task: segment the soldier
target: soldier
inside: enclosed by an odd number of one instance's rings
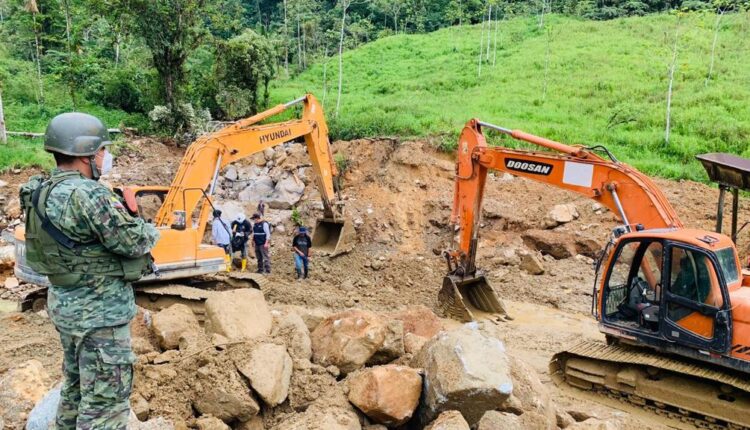
[[[107,130],[98,118],[82,113],[64,113],[53,118],[45,133],[44,149],[53,154],[57,167],[49,177],[35,176],[21,187],[20,194],[26,217],[26,256],[31,269],[48,276],[51,285],[48,291],[48,313],[60,336],[63,349],[63,382],[56,420],[57,430],[77,429],[88,430],[126,429],[129,413],[129,398],[132,386],[135,356],[131,349],[129,324],[136,312],[133,289],[129,282],[141,277],[151,265],[149,251],[160,237],[154,226],[130,215],[116,195],[96,180],[111,169],[112,157],[105,147],[111,144]]]

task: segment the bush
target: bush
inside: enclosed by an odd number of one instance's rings
[[[148,114],[150,119],[155,125],[157,129],[163,132],[174,132],[174,136],[183,143],[188,143],[195,139],[195,137],[208,131],[208,124],[211,119],[210,112],[206,109],[201,109],[195,110],[191,103],[179,103],[174,110],[166,106],[155,106]]]

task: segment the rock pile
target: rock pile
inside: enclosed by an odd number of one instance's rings
[[[508,411],[530,423],[546,427],[547,422],[557,422],[543,387],[528,370],[507,355],[502,342],[473,323],[445,332],[442,323],[428,308],[419,306],[387,314],[355,309],[327,315],[293,306],[268,307],[260,292],[255,290],[234,290],[217,293],[207,301],[205,326],[201,328],[185,306],[176,304],[152,316],[151,330],[158,349],[141,355],[136,366],[136,383],[131,401],[134,413],[142,421],[160,417],[170,420],[174,428],[233,429],[309,429],[346,430],[408,428],[456,429],[479,425],[488,410]],[[134,342],[145,333],[134,334]]]
[[[247,160],[242,160],[232,165],[228,166],[221,177],[215,195],[228,202],[217,204],[224,212],[223,216],[229,219],[233,219],[237,212],[245,211],[245,206],[252,210],[261,199],[272,209],[289,210],[300,202],[305,192],[305,187],[310,179],[309,167],[311,163],[304,144],[291,142],[274,148],[269,148]],[[232,205],[232,201],[239,201],[240,205]]]

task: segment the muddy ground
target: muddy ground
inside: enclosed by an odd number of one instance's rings
[[[452,201],[453,155],[438,152],[429,143],[388,140],[359,140],[335,143],[334,149],[351,161],[345,176],[343,194],[351,220],[358,221],[357,244],[351,253],[332,259],[313,255],[310,280],[296,282],[290,250],[291,228],[274,233],[272,249],[273,272],[262,289],[270,304],[291,304],[334,311],[353,307],[383,312],[421,303],[437,311],[436,295],[447,267],[439,252],[449,247],[453,236],[448,223]],[[558,260],[547,255],[543,260],[544,274],[534,276],[498,257],[504,248],[532,248],[528,233],[551,234],[542,227],[543,218],[555,204],[574,203],[580,218],[556,228],[553,233],[572,243],[585,243],[590,254],[605,242],[617,219],[608,211],[597,211],[585,197],[499,173],[491,176],[487,189],[477,264],[506,301],[515,320],[499,325],[510,351],[532,365],[560,405],[619,423],[619,428],[661,428],[665,425],[680,425],[626,406],[594,403],[572,391],[558,389],[548,377],[547,362],[552,355],[583,338],[601,339],[590,313],[594,273],[591,259],[582,255]],[[53,379],[60,379],[61,355],[54,328],[43,315],[0,313],[0,375],[18,363],[33,358],[40,360]],[[168,185],[179,162],[183,150],[149,139],[131,139],[116,158],[112,183]],[[686,225],[711,230],[714,226],[718,189],[688,181],[656,180]],[[299,211],[310,225],[320,213],[317,191],[309,185]],[[13,199],[15,187],[38,170],[32,169],[0,175],[9,184],[0,192]],[[750,200],[741,203],[740,220],[750,221]],[[750,236],[745,231],[738,246],[746,257]],[[0,288],[9,272],[0,272]]]

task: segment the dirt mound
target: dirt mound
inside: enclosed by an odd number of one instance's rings
[[[267,218],[274,220],[272,250],[273,271],[261,289],[274,310],[285,304],[332,312],[356,308],[387,314],[417,304],[436,310],[436,296],[447,268],[439,253],[450,246],[455,234],[448,224],[453,191],[453,157],[424,142],[367,139],[334,143],[334,151],[348,161],[341,193],[358,236],[352,252],[332,259],[312,254],[310,279],[296,282],[290,249],[293,227],[290,210],[267,209]],[[497,326],[498,336],[506,340],[508,349],[536,371],[555,402],[565,411],[587,410],[591,406],[551,387],[546,372],[548,358],[570,342],[600,336],[589,314],[594,273],[591,259],[617,222],[613,214],[581,196],[507,175],[489,175],[481,225],[477,266],[485,270],[491,283],[508,304],[514,320]],[[136,373],[136,394],[149,404],[148,416],[165,416],[194,426],[196,392],[209,397],[209,381],[230,378],[226,369],[234,368],[237,356],[247,358],[251,350],[244,344],[205,348],[164,356],[153,337],[144,342]],[[335,389],[341,376],[336,371],[295,359],[288,401],[263,417],[267,428],[283,428],[284,423],[301,426],[324,419],[327,405],[342,417],[352,417],[344,395]],[[0,314],[0,376],[21,361],[38,358],[53,380],[59,380],[61,355],[56,332],[44,314]],[[116,157],[111,183],[169,185],[184,150],[148,139],[130,140]],[[719,190],[696,182],[656,180],[686,225],[713,230]],[[310,172],[299,176],[307,185],[297,208],[305,225],[311,225],[323,212]],[[238,165],[239,174],[261,163],[278,162],[281,166],[308,161],[299,150],[289,147],[284,154],[272,154]],[[605,419],[616,415],[625,428],[645,427],[635,410],[616,414],[609,407],[596,406],[596,418]],[[551,228],[547,214],[557,205],[573,205],[579,217]],[[9,201],[16,197],[16,187],[38,169],[0,175],[9,184],[0,191]],[[538,257],[544,272],[534,276],[517,263],[529,252]],[[741,201],[740,221],[750,220],[750,200]],[[739,238],[739,248],[747,255],[750,237],[746,230]],[[221,198],[232,201],[242,189],[226,188]],[[557,246],[567,252],[555,256],[543,246]],[[251,212],[256,202],[241,202],[240,208]],[[13,293],[0,287],[0,296],[15,298]],[[0,272],[0,286],[7,274]],[[725,219],[725,232],[731,220]],[[143,335],[142,325],[135,330]]]

